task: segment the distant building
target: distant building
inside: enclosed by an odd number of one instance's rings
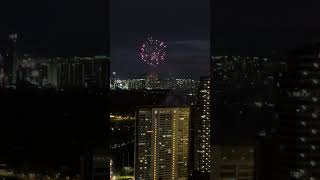
[[[200,80],[197,97],[197,102],[195,107],[194,114],[192,117],[192,127],[193,125],[192,134],[193,142],[192,146],[194,146],[193,153],[193,160],[190,162],[193,162],[193,167],[194,175],[204,176],[205,177],[209,177],[210,172],[211,168],[211,162],[210,139],[210,81],[209,77],[202,77]]]
[[[186,92],[191,91],[195,91],[197,89],[198,81],[197,81],[190,79],[175,79],[174,82],[175,82],[175,86],[173,88],[178,90]]]
[[[5,69],[5,73],[7,77],[7,81],[6,84],[9,85],[15,85],[17,77],[17,69],[18,67],[17,62],[16,45],[18,37],[19,36],[15,33],[9,35],[9,46],[7,54],[6,61],[7,61]]]
[[[67,88],[82,87],[92,89],[109,89],[110,83],[110,60],[105,56],[95,56],[94,58],[90,57],[80,58],[82,57],[76,57],[71,59],[61,58],[51,59],[47,67],[48,67],[48,75],[47,75],[49,83],[54,87],[62,89]]]
[[[158,90],[162,89],[179,91],[182,92],[186,92],[195,93],[195,91],[197,87],[198,81],[197,81],[190,79],[159,79],[147,78],[145,79],[134,79],[122,80],[118,80],[119,83],[116,83],[118,88],[120,89],[137,90]],[[114,84],[109,85],[112,87],[113,85]],[[122,83],[122,88],[121,86]]]
[[[224,146],[215,146],[213,152],[214,165],[213,166],[213,177],[210,178],[213,180],[255,180],[255,150],[254,146],[228,146],[222,145]]]
[[[67,89],[82,88],[92,89],[99,90],[97,89],[103,90],[110,89],[110,59],[106,56],[97,56],[93,57],[85,57],[63,58],[59,57],[53,58],[34,58],[26,57],[19,59],[17,71],[16,75],[19,82],[23,81],[31,84],[36,87],[45,88]]]
[[[59,62],[58,71],[57,69],[58,83],[58,87],[62,89],[64,88],[75,87],[83,87],[85,84],[85,76],[84,78],[85,72],[85,68],[86,62],[82,62],[78,59],[70,59],[72,60],[64,59],[66,60],[61,60],[61,62]]]
[[[131,90],[145,90],[146,88],[146,80],[144,79],[131,79],[130,81],[129,79],[128,89]]]
[[[160,80],[157,78],[151,77],[147,77],[146,80],[146,89],[151,90],[156,89],[160,89]]]
[[[115,89],[113,90],[128,90],[129,88],[129,81],[131,80],[123,80],[117,79],[115,83]]]
[[[190,112],[190,108],[176,107],[150,107],[148,108],[140,108],[137,113],[136,122],[136,133],[135,156],[135,178],[140,180],[163,179],[188,179],[189,144],[189,134]]]
[[[59,67],[58,63],[53,62],[49,62],[47,68],[48,68],[47,73],[48,71],[48,82],[54,87],[58,87],[58,65]]]

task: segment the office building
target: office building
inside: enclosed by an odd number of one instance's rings
[[[217,144],[224,143],[227,141],[231,143],[234,141],[234,137],[241,137],[248,142],[246,144],[254,144],[256,140],[256,136],[262,131],[267,130],[271,130],[276,116],[275,109],[278,79],[278,69],[274,67],[274,62],[270,59],[266,58],[252,57],[224,56],[218,56],[216,57],[212,57],[211,64],[212,87],[211,94],[211,104],[212,117],[214,117],[214,125],[211,131],[214,135],[211,139],[213,143]]]
[[[290,52],[287,61],[288,68],[281,83],[281,99],[279,113],[279,119],[280,163],[280,179],[284,180],[295,179],[305,179],[314,180],[319,179],[320,175],[320,140],[319,136],[320,130],[319,116],[320,108],[319,104],[320,94],[319,77],[320,69],[319,56],[320,52],[319,50],[320,44],[310,44],[300,49],[294,50]]]
[[[83,63],[78,61],[74,59],[70,59],[72,60],[67,60],[61,61],[60,65],[59,63],[58,74],[58,83],[60,88],[77,87],[85,86],[84,85],[84,67]]]
[[[115,89],[113,90],[128,90],[129,88],[129,84],[130,80],[123,80],[117,79],[115,83]]]
[[[137,113],[136,122],[136,133],[135,156],[135,178],[140,180],[171,179],[188,179],[189,143],[189,134],[190,112],[190,108],[180,107],[149,107],[147,108],[140,108]]]
[[[214,146],[213,153],[213,158],[214,162],[213,169],[213,178],[210,179],[219,180],[255,180],[255,151],[254,146],[241,146],[239,145],[235,146],[223,145],[221,146]]]
[[[212,117],[215,117],[212,133],[214,132],[213,142],[217,144],[227,141],[232,141],[232,137],[237,137],[241,136],[245,138],[249,141],[254,142],[256,135],[259,130],[258,126],[263,124],[264,121],[268,122],[273,114],[261,116],[268,108],[272,108],[273,102],[267,97],[273,97],[271,96],[273,85],[273,76],[269,74],[266,64],[270,61],[266,58],[229,56],[217,56],[212,58],[211,62],[212,90]],[[259,116],[259,124],[257,122]]]
[[[18,37],[19,36],[15,33],[13,33],[9,35],[9,41],[8,46],[9,44],[6,60],[7,61],[6,64],[5,73],[7,77],[7,81],[6,84],[9,85],[15,85],[17,76],[17,67],[18,69],[17,62],[16,45]]]
[[[93,180],[103,180],[110,179],[112,175],[112,160],[106,153],[106,151],[104,152],[100,150],[101,151],[96,151],[93,153],[92,164],[92,172]]]
[[[190,79],[157,79],[148,78],[144,79],[137,79],[119,80],[119,78],[116,82],[118,89],[139,90],[172,90],[183,93],[189,94],[191,93],[195,94],[196,88],[197,90],[198,81],[197,81]],[[110,86],[113,87],[112,83]]]
[[[106,149],[92,149],[94,150],[90,150],[88,154],[83,154],[80,159],[80,173],[81,180],[85,180],[89,179],[94,180],[103,180],[110,179],[113,171],[112,168],[112,162],[111,158],[107,155]]]
[[[228,145],[228,146],[237,145],[243,145],[256,146],[260,140],[265,140],[259,135],[268,136],[273,136],[276,130],[277,115],[276,110],[279,91],[279,84],[285,64],[269,58],[253,57],[225,56],[216,56],[211,59],[211,109],[211,124],[213,124],[211,128],[211,146]],[[264,161],[255,163],[265,170],[259,170],[259,176],[268,172],[262,164],[269,164]],[[259,156],[265,156],[266,150],[261,151],[259,147]],[[269,160],[260,157],[255,160]],[[269,147],[272,152],[275,148]],[[215,164],[214,159],[211,164]]]
[[[144,79],[131,79],[130,81],[129,79],[128,88],[130,90],[145,90],[146,88],[146,80]]]
[[[155,89],[159,89],[160,81],[157,77],[149,76],[146,78],[146,89],[149,90]]]
[[[192,118],[192,131],[193,145],[192,143],[193,149],[193,175],[198,176],[209,177],[211,166],[211,161],[210,138],[210,81],[209,77],[202,77],[199,84],[198,91],[196,106]]]
[[[47,70],[48,76],[47,74],[49,84],[54,87],[58,87],[58,66],[59,66],[56,62],[50,61],[48,64],[47,68],[49,69]]]
[[[47,72],[48,82],[51,86],[62,89],[74,88],[79,87],[77,88],[100,89],[110,89],[110,77],[109,73],[110,65],[110,59],[106,56],[96,56],[94,57],[77,57],[69,59],[65,58],[61,58],[51,59],[48,64],[47,68]]]
[[[91,88],[104,89],[109,88],[110,80],[110,71],[109,73],[110,67],[110,60],[108,57],[104,56],[95,56],[93,60],[85,63],[85,77],[86,87]]]

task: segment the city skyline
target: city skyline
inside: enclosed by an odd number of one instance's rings
[[[113,58],[111,67],[111,71],[116,71],[123,77],[128,77],[128,73],[144,72],[145,68],[139,60],[136,49],[137,43],[147,36],[154,36],[167,42],[169,46],[167,63],[160,68],[167,74],[176,74],[181,77],[193,78],[207,75],[208,70],[209,28],[209,0],[198,2],[194,0],[186,1],[153,1],[154,5],[147,1],[140,1],[136,3],[121,1],[111,1],[110,13],[111,17],[111,53]],[[109,30],[106,7],[107,1],[94,1],[90,3],[83,1],[44,1],[34,0],[26,2],[20,2],[16,1],[3,1],[4,11],[0,12],[2,26],[0,40],[1,47],[3,47],[9,33],[17,31],[19,38],[18,42],[22,54],[27,53],[39,56],[90,56],[103,53],[108,49],[105,44],[108,44],[106,34]],[[318,31],[319,27],[313,19],[319,15],[315,8],[320,3],[316,1],[310,1],[302,6],[295,2],[288,3],[284,2],[279,3],[275,1],[259,4],[251,0],[240,2],[228,1],[212,1],[213,17],[212,21],[213,27],[212,32],[214,55],[266,56],[270,56],[274,52],[283,53],[306,42],[319,39]],[[89,10],[95,13],[81,13]],[[274,27],[278,27],[276,32],[271,29]],[[296,10],[300,12],[295,15]],[[192,27],[187,26],[192,23]],[[186,52],[191,53],[186,56]],[[126,63],[126,67],[121,66]]]
[[[4,9],[0,13],[1,22],[0,39],[1,48],[6,43],[8,34],[16,31],[19,36],[19,41],[24,53],[46,56],[87,56],[101,53],[106,50],[108,23],[107,1],[94,1],[90,2],[70,0],[69,1],[53,0],[44,1],[34,0],[26,2],[16,0],[2,1]],[[313,19],[320,14],[315,8],[320,4],[314,0],[309,1],[302,6],[296,2],[286,2],[268,1],[260,3],[250,0],[241,2],[230,1],[212,1],[213,23],[212,35],[214,42],[213,46],[216,55],[269,56],[273,51],[284,52],[306,42],[319,40],[318,30],[319,26]],[[169,43],[189,46],[188,50],[193,49],[195,45],[204,49],[209,47],[209,5],[209,0],[204,1],[200,3],[193,0],[172,2],[164,1],[154,1],[155,6],[143,0],[137,4],[131,2],[119,1],[111,2],[111,32],[113,49],[126,49],[128,43],[132,44],[131,48],[136,49],[135,44],[146,36],[153,35]],[[130,68],[130,63],[138,64],[136,52],[131,52],[131,57],[117,60],[116,53],[114,63],[127,62]],[[151,22],[150,18],[156,22],[156,27],[142,25],[146,22]],[[208,59],[201,59],[202,62],[208,63]],[[93,13],[81,13],[89,10]],[[277,26],[277,32],[271,29]],[[182,21],[175,25],[176,20]],[[188,24],[194,25],[188,29]],[[122,43],[125,48],[119,47]],[[132,16],[132,22],[128,16]],[[188,38],[182,38],[185,34]],[[137,36],[137,31],[141,32]]]

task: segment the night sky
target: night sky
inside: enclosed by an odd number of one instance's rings
[[[270,55],[272,51],[279,53],[285,53],[287,50],[301,46],[310,41],[315,41],[320,39],[320,25],[319,21],[320,13],[319,9],[320,5],[320,0],[304,0],[306,1],[291,0],[214,0],[212,11],[214,15],[213,23],[213,43],[214,55],[224,54],[231,55],[266,56]]]
[[[108,28],[107,21],[108,20],[107,13],[107,0],[20,0],[0,0],[0,46],[5,46],[7,38],[9,32],[17,32],[19,35],[19,51],[29,53],[34,56],[86,56],[100,54],[106,51],[107,33]]]
[[[209,70],[209,49],[210,45],[209,40],[209,0],[140,0],[136,1],[128,0],[111,0],[111,52],[112,60],[111,69],[119,74],[120,78],[124,78],[136,75],[140,75],[149,71],[139,59],[137,51],[138,43],[146,37],[151,35],[155,38],[166,42],[168,46],[168,51],[167,62],[160,66],[160,73],[167,75],[173,75],[176,77],[186,77],[198,79],[202,75],[207,75]]]
[[[112,71],[117,71],[120,76],[124,78],[134,74],[142,74],[147,71],[143,64],[139,61],[137,53],[137,44],[147,36],[151,35],[155,38],[165,41],[168,45],[168,55],[166,64],[161,66],[161,72],[165,74],[171,74],[182,77],[191,77],[197,79],[202,75],[206,75],[208,71],[209,53],[209,0],[111,0],[111,14],[108,10],[106,0],[4,0],[0,0],[0,48],[5,48],[8,33],[14,31],[19,33],[19,49],[21,53],[27,52],[34,56],[85,56],[100,54],[106,51],[107,43],[107,33],[109,29],[107,13],[110,13]],[[258,56],[269,56],[272,51],[283,52],[310,41],[319,40],[320,25],[319,21],[320,13],[320,1],[314,0],[301,1],[283,0],[215,0],[214,5],[211,9],[214,15],[213,21],[213,39],[214,55],[235,55]]]

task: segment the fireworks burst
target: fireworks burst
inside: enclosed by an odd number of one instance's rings
[[[142,43],[139,51],[140,59],[149,66],[156,67],[165,61],[166,53],[166,47],[165,42],[154,39],[151,37],[149,37]]]

